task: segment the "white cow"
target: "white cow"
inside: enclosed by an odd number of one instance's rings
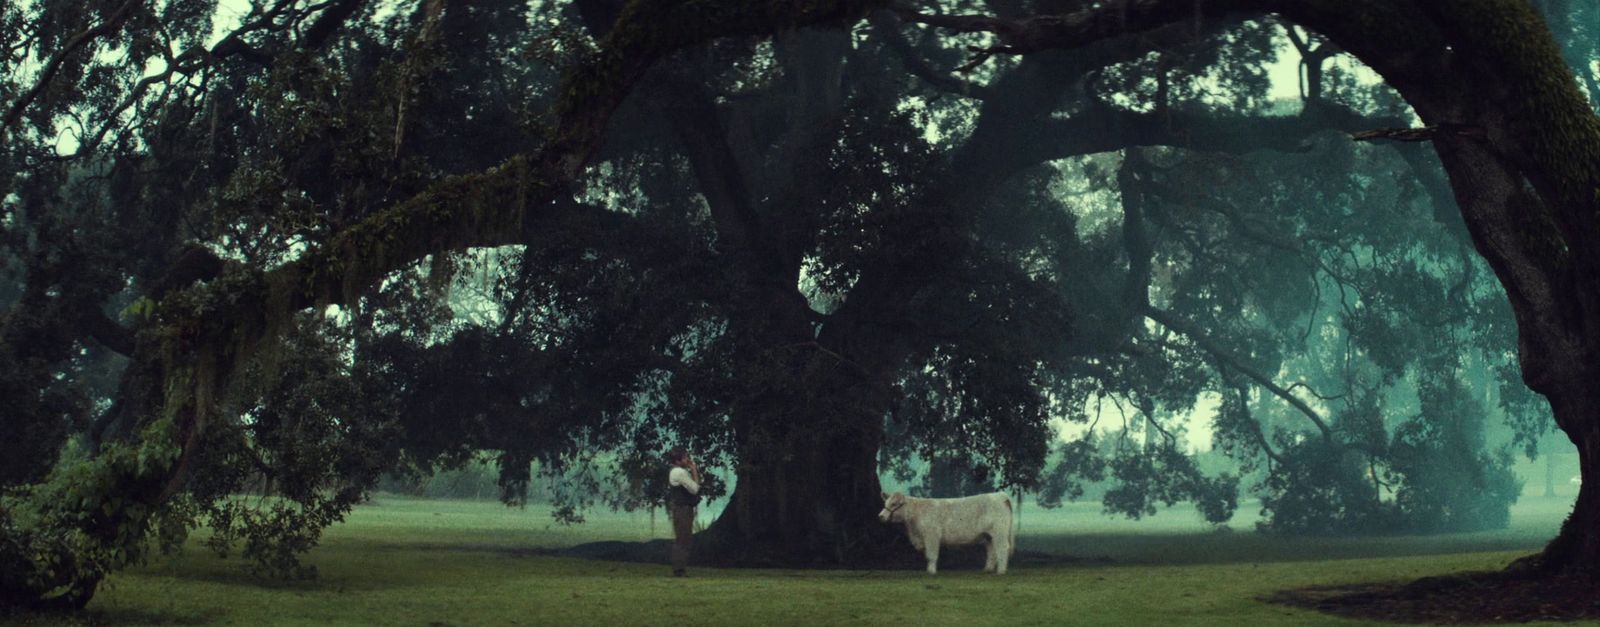
[[[985,572],[1006,573],[1009,560],[1015,549],[1015,540],[1012,526],[1013,512],[1011,501],[1005,493],[997,492],[961,498],[916,498],[897,493],[882,493],[885,504],[878,517],[884,522],[904,522],[911,544],[926,556],[928,574],[936,574],[939,551],[942,545],[955,546],[984,542],[987,549]]]

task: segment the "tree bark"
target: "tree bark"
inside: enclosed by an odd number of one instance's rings
[[[1513,564],[1513,569],[1525,569],[1538,574],[1576,573],[1591,576],[1600,576],[1600,485],[1600,419],[1600,389],[1592,389],[1586,393],[1563,396],[1561,401],[1551,398],[1557,419],[1577,447],[1582,481],[1572,511],[1556,536],[1541,553]],[[1582,425],[1571,429],[1565,426],[1579,421]]]
[[[748,565],[826,566],[857,565],[874,561],[893,545],[890,530],[875,518],[882,505],[876,459],[883,435],[883,413],[887,408],[888,388],[864,382],[855,367],[818,347],[801,346],[788,350],[787,362],[801,381],[774,382],[786,390],[747,403],[736,429],[740,449],[736,488],[723,514],[705,531],[699,543],[707,560]]]

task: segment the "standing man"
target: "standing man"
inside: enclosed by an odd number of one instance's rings
[[[695,463],[682,446],[675,446],[667,453],[667,461],[671,466],[668,479],[669,487],[667,500],[675,538],[671,555],[673,576],[686,576],[686,567],[693,541],[693,523],[695,519],[695,510],[700,498],[698,494],[702,477]]]

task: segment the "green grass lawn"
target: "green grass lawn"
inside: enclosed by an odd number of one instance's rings
[[[670,579],[665,565],[618,563],[556,557],[536,551],[596,540],[641,540],[669,534],[665,516],[651,524],[648,515],[600,514],[576,528],[554,525],[543,508],[509,509],[492,502],[434,501],[381,497],[332,530],[307,560],[321,571],[318,580],[292,583],[264,581],[246,573],[240,559],[220,559],[198,547],[110,578],[84,614],[32,621],[118,624],[309,624],[491,625],[876,624],[951,625],[996,624],[1292,624],[1350,622],[1317,613],[1262,603],[1257,596],[1300,586],[1398,580],[1459,571],[1497,568],[1536,548],[1553,533],[1568,505],[1564,500],[1530,498],[1516,508],[1511,528],[1502,532],[1419,538],[1293,540],[1258,536],[1244,513],[1229,532],[1217,532],[1200,523],[1191,510],[1176,509],[1139,522],[1104,517],[1095,504],[1074,504],[1056,511],[1024,510],[1021,548],[1089,559],[1047,567],[1022,567],[1001,578],[972,571],[946,571],[933,578],[918,571],[693,570],[687,579]]]

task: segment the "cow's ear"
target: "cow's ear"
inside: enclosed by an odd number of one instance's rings
[[[883,500],[887,501],[890,495],[886,492],[880,492],[881,496]]]

